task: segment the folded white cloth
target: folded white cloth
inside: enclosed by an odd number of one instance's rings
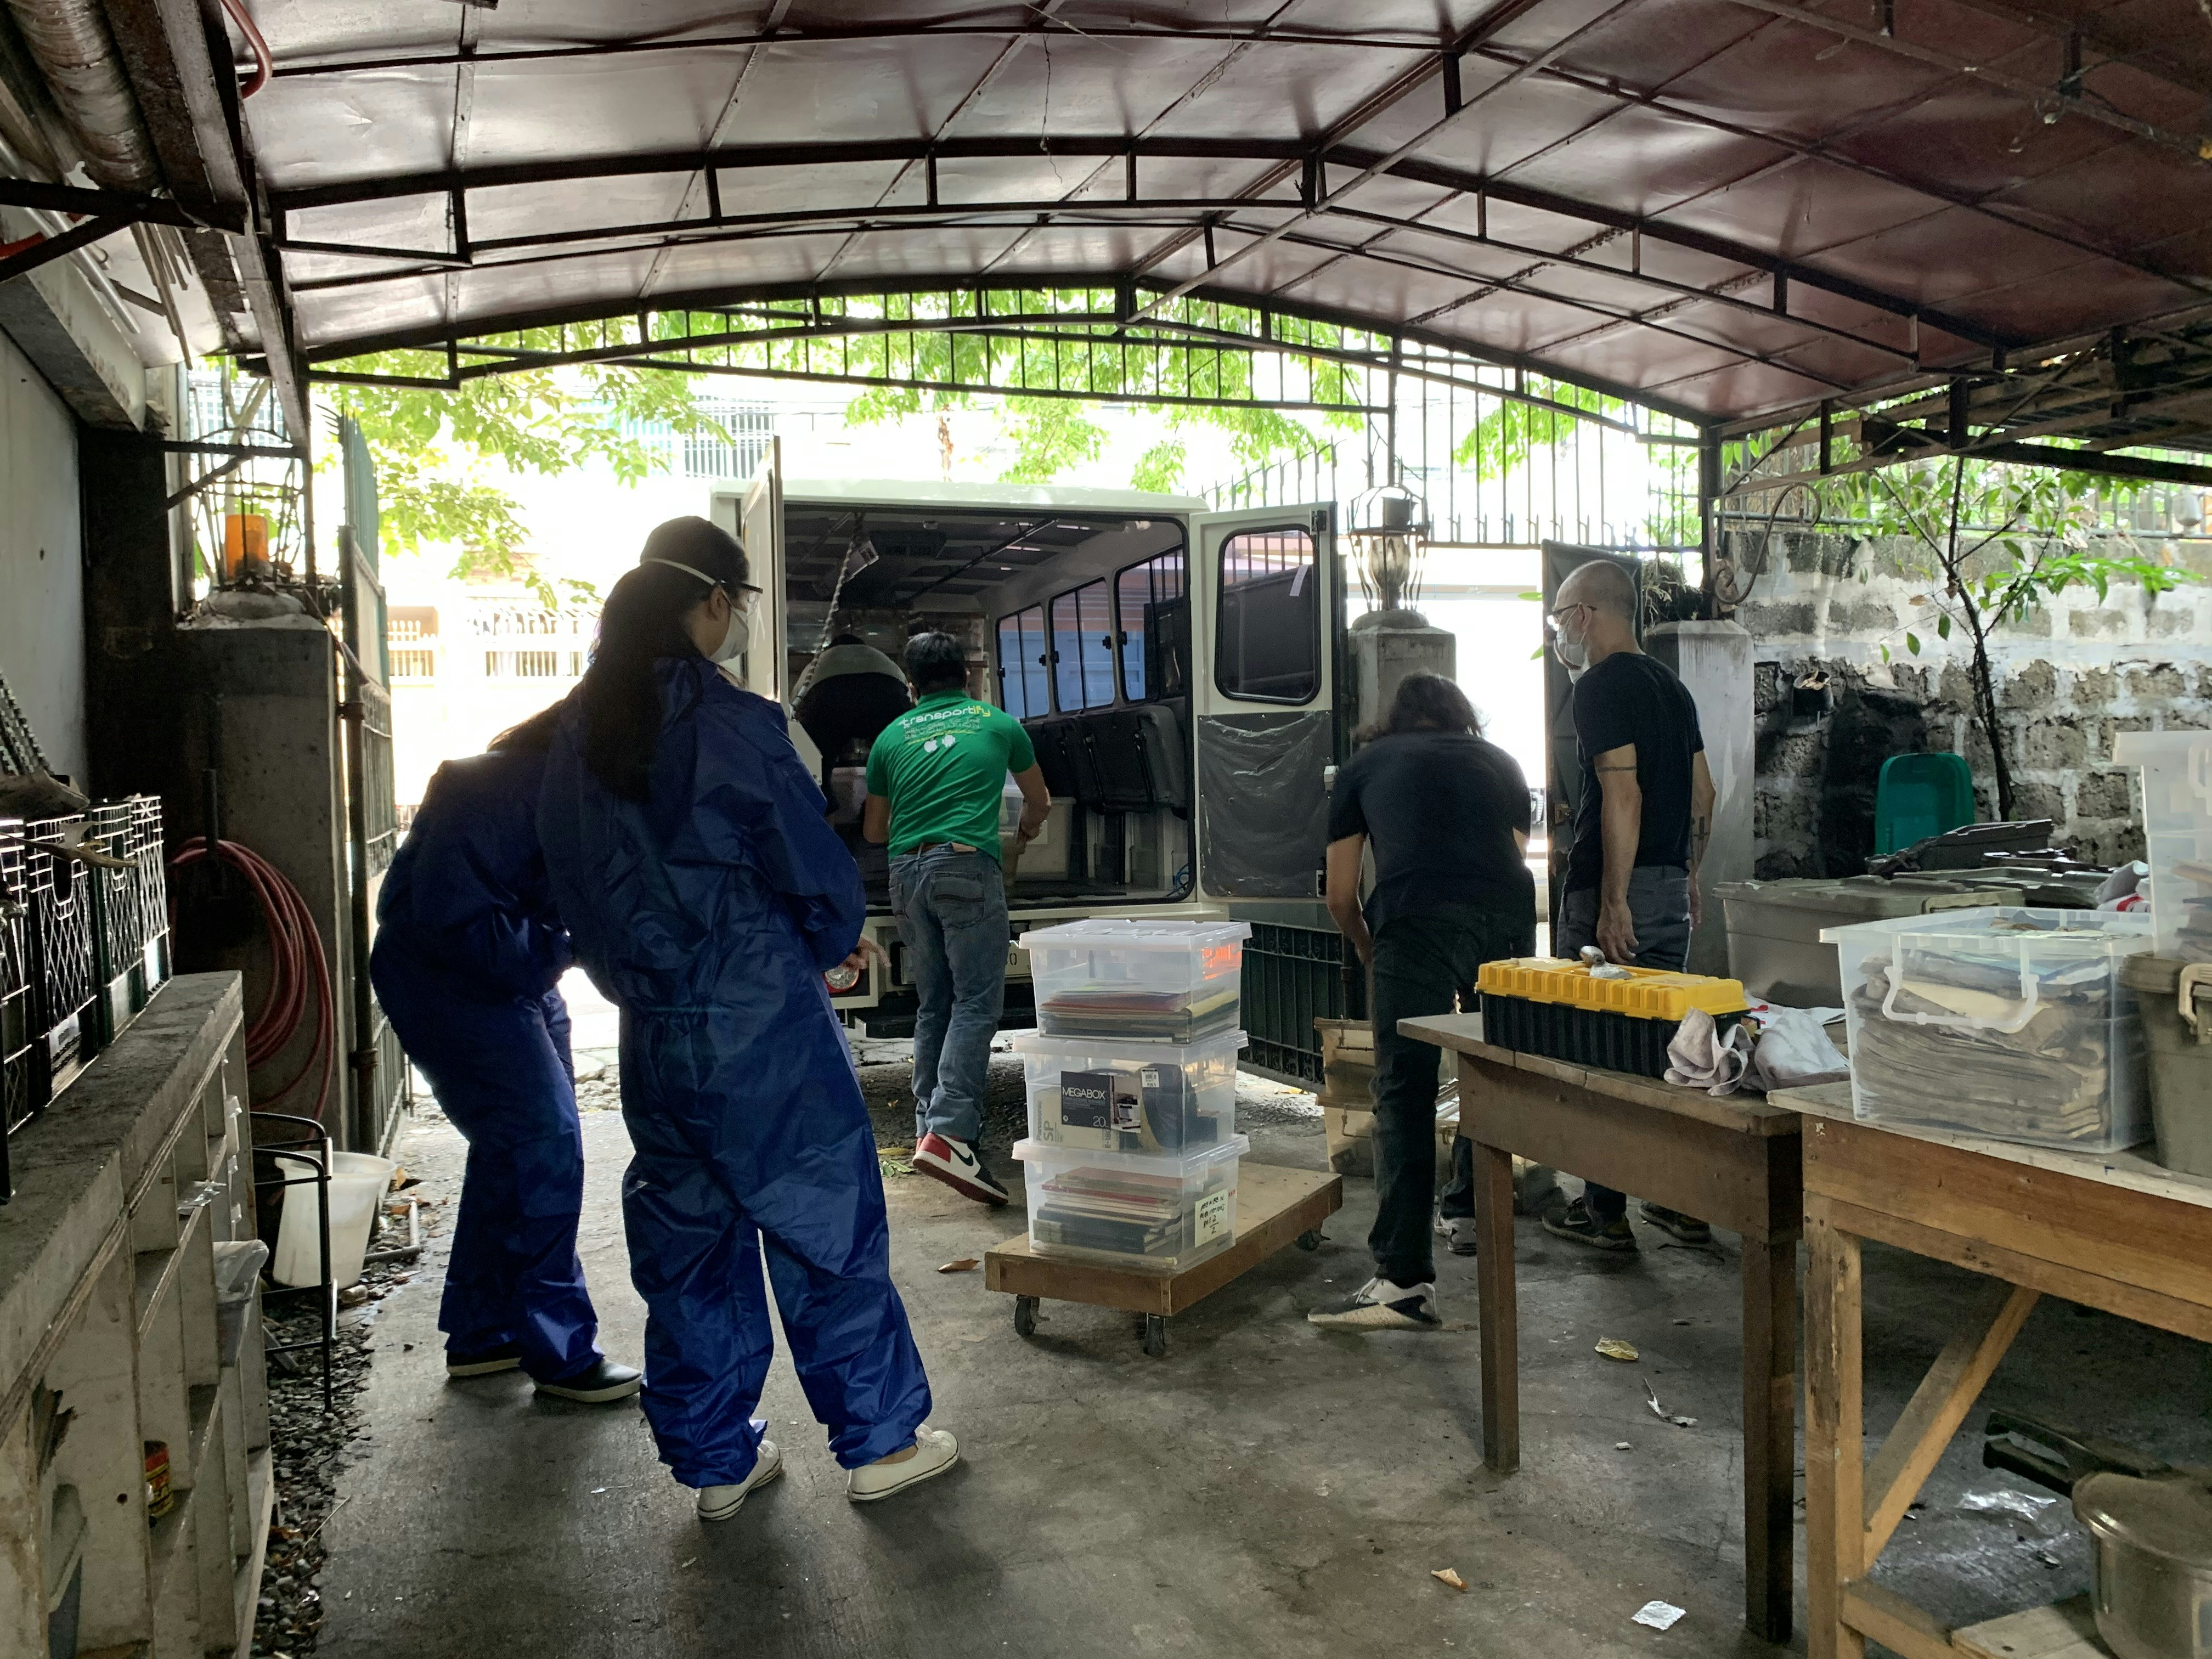
[[[1762,1091],[1840,1080],[1849,1077],[1848,1062],[1826,1036],[1822,1010],[1798,1010],[1765,1006],[1722,1034],[1710,1013],[1693,1009],[1686,1015],[1668,1049],[1668,1083],[1698,1088],[1717,1097],[1747,1088]]]

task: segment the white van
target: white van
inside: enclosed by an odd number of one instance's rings
[[[1341,753],[1345,579],[1334,547],[1332,505],[1212,513],[1195,498],[1082,489],[782,479],[775,444],[752,483],[716,487],[709,516],[743,539],[764,595],[744,665],[747,684],[791,706],[813,651],[853,618],[876,618],[894,656],[908,620],[965,626],[983,657],[976,686],[1028,727],[1054,799],[1047,830],[1021,856],[1009,896],[1012,932],[1080,917],[1282,915],[1309,926],[1317,918],[1326,829],[1326,774]],[[862,842],[849,802],[857,781],[829,756],[832,794],[848,797],[842,825],[869,881],[869,930],[890,962],[836,1001],[860,1030],[885,1036],[910,1032],[915,1001],[890,912],[883,854]],[[1031,1021],[1025,952],[1010,949],[1006,1024]]]

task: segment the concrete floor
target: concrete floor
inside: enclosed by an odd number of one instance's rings
[[[434,1327],[441,1230],[417,1280],[383,1301],[365,1407],[374,1448],[342,1478],[322,1589],[327,1659],[848,1655],[1304,1655],[1771,1653],[1741,1631],[1735,1266],[1644,1231],[1640,1257],[1601,1258],[1520,1224],[1524,1470],[1502,1483],[1480,1467],[1473,1261],[1440,1257],[1443,1332],[1349,1337],[1308,1327],[1305,1310],[1364,1280],[1372,1187],[1356,1181],[1319,1254],[1287,1250],[1172,1323],[1168,1356],[1146,1359],[1126,1316],[1050,1303],[1034,1340],[1012,1333],[1010,1299],[934,1268],[1017,1231],[1022,1209],[988,1213],[922,1177],[889,1182],[896,1274],[933,1382],[937,1421],[961,1435],[965,1467],[890,1504],[856,1509],[781,1359],[763,1403],[788,1469],[732,1522],[704,1528],[660,1466],[635,1406],[590,1408],[538,1401],[518,1375],[448,1386]],[[2088,1584],[2087,1551],[2063,1509],[1991,1474],[1970,1435],[1955,1444],[1884,1563],[1881,1577],[1959,1623],[2075,1593]],[[2212,1462],[2212,1350],[2047,1301],[1985,1395],[2187,1461]],[[1979,1291],[1968,1275],[1870,1247],[1867,1261],[1869,1423],[1885,1426]],[[617,1191],[628,1141],[605,1084],[586,1089],[589,1181],[580,1246],[611,1355],[635,1358],[643,1313],[629,1285]],[[1243,1104],[1258,1160],[1320,1168],[1321,1127],[1306,1099],[1261,1085]],[[408,1133],[402,1156],[450,1216],[463,1146],[433,1105]],[[866,1067],[881,1141],[908,1139],[902,1066]],[[1688,1609],[1665,1635],[1630,1622],[1653,1598]],[[1018,1096],[1018,1074],[994,1067],[998,1146]],[[1606,1335],[1635,1343],[1642,1362],[1622,1365],[1591,1352]],[[1662,1424],[1646,1407],[1646,1383],[1695,1427]],[[1469,1583],[1459,1595],[1429,1576],[1447,1566]]]

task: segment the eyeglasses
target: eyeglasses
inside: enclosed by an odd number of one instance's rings
[[[1545,617],[1545,625],[1554,633],[1559,631],[1564,626],[1563,619],[1568,612],[1587,611],[1594,608],[1585,603],[1576,603],[1557,607]]]
[[[720,585],[729,599],[732,608],[741,619],[750,620],[757,610],[758,601],[764,590],[749,582],[725,582]]]

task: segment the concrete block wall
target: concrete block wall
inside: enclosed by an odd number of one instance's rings
[[[1911,567],[1911,549],[1837,536],[1776,534],[1763,572],[1737,617],[1753,635],[1757,749],[1753,828],[1757,872],[1763,878],[1858,873],[1870,848],[1875,773],[1887,754],[1926,750],[1962,753],[1973,770],[1981,817],[1996,816],[1992,757],[1971,715],[1972,692],[1964,636],[1935,637],[1924,578]],[[2191,581],[2161,596],[2117,585],[2101,603],[2090,588],[2068,593],[1993,641],[2003,741],[2014,772],[2015,816],[2053,818],[2058,841],[2094,861],[2116,861],[2142,852],[2129,773],[2112,763],[2112,741],[2119,732],[2212,727],[2212,581]],[[2202,574],[2212,574],[2212,541],[2147,543],[2138,549]],[[1758,536],[1732,535],[1729,550],[1740,569],[1757,562]],[[1922,640],[1917,656],[1903,642],[1908,628]]]

